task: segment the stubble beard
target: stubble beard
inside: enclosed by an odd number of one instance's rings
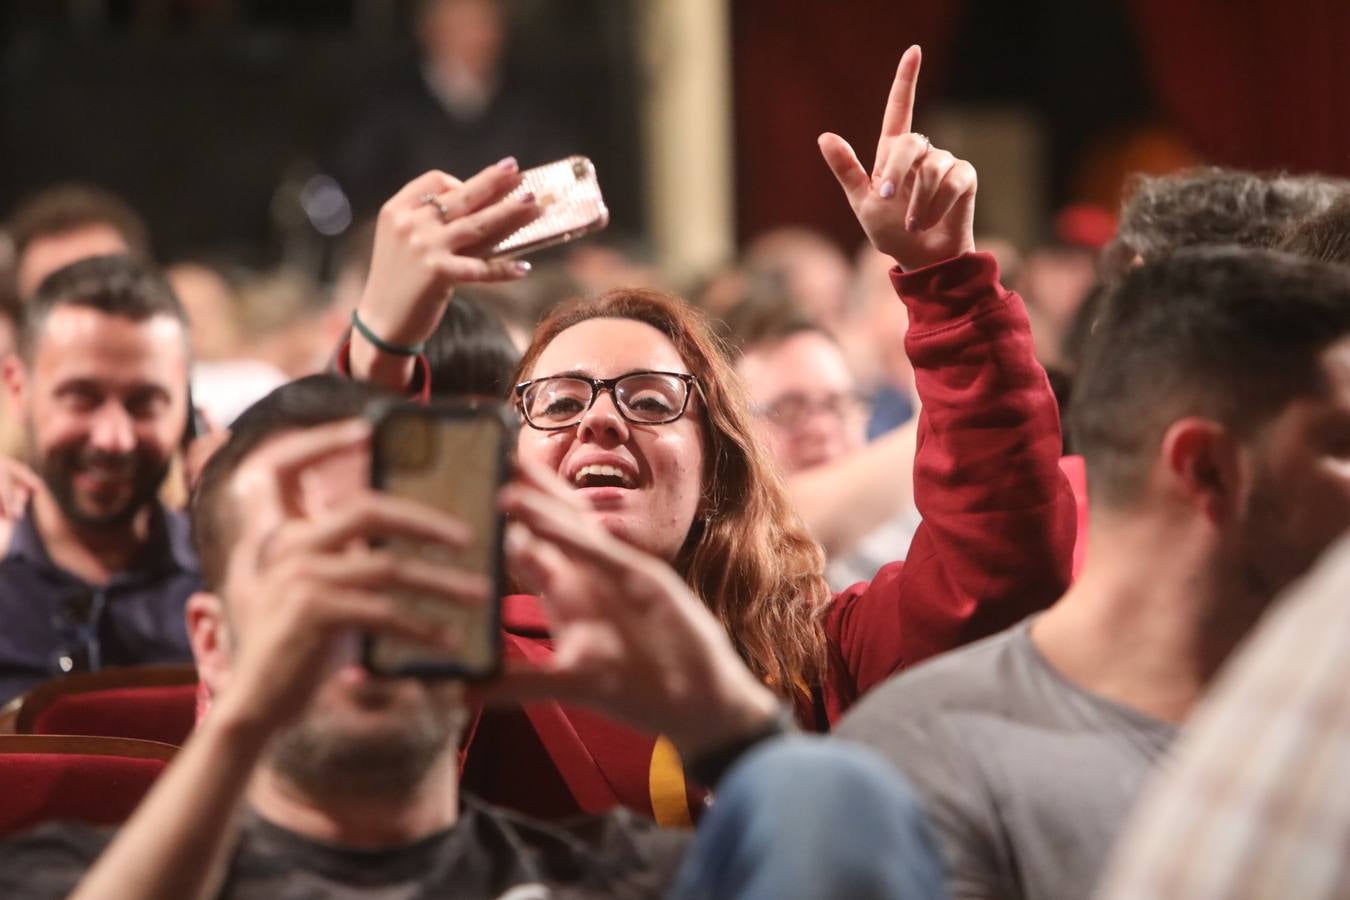
[[[135,452],[131,453],[132,483],[130,495],[121,507],[109,513],[93,514],[82,508],[74,484],[74,476],[81,463],[82,451],[78,448],[63,449],[40,456],[30,446],[30,458],[39,460],[38,473],[61,512],[69,521],[82,528],[101,531],[125,528],[140,512],[153,502],[160,487],[166,479],[170,464],[168,460],[154,460]],[[34,434],[30,423],[29,434]]]
[[[346,733],[319,709],[313,709],[294,725],[275,736],[269,751],[269,765],[275,772],[307,796],[317,799],[339,797],[350,800],[398,801],[412,796],[444,753],[452,752],[466,716],[462,710],[425,704],[412,711],[394,727],[365,734]]]

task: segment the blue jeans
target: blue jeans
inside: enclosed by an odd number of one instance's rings
[[[939,900],[946,897],[940,856],[913,790],[894,767],[863,748],[833,739],[797,736],[772,740],[751,751],[724,777],[671,890],[669,900],[792,900],[796,898],[825,898],[845,900]]]

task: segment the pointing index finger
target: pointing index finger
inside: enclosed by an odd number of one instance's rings
[[[912,120],[918,78],[921,62],[921,51],[919,45],[912,45],[902,55],[886,105],[880,138],[881,141],[907,133],[912,130]]]

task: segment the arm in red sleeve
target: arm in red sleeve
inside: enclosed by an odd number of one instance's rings
[[[418,354],[415,359],[414,374],[405,389],[405,395],[409,400],[420,403],[429,403],[431,396],[430,373],[429,362],[424,354]],[[340,344],[333,360],[333,367],[336,373],[345,378],[352,378],[350,360],[351,338],[347,337]]]
[[[827,620],[834,669],[825,692],[831,719],[856,697],[902,667],[1003,629],[1055,601],[1068,588],[1075,533],[1075,507],[1072,492],[1058,465],[1062,444],[1057,407],[1043,369],[1035,359],[1029,323],[1020,297],[1000,287],[996,262],[989,254],[973,253],[907,273],[892,272],[893,283],[909,309],[911,324],[906,343],[923,406],[914,468],[916,504],[923,518],[905,563],[888,564],[869,585],[857,585],[837,597]]]

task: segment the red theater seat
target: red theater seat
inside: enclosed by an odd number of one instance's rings
[[[26,830],[48,821],[76,821],[99,825],[115,825],[127,819],[174,755],[176,747],[152,741],[77,736],[5,735],[0,736],[0,825],[0,835]]]
[[[191,666],[109,668],[91,673],[80,673],[45,682],[25,695],[17,713],[16,731],[21,734],[76,735],[129,738],[181,745],[194,727],[197,683],[195,671]]]

